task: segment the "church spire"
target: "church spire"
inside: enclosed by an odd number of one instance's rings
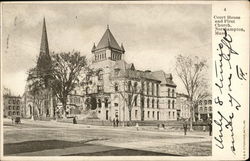
[[[40,48],[40,52],[37,63],[37,68],[40,68],[38,69],[45,71],[43,70],[48,70],[50,68],[51,64],[51,58],[49,53],[49,49],[47,33],[46,26],[45,18],[43,18],[43,23],[42,34]]]
[[[42,36],[41,41],[40,52],[42,52],[48,54],[49,54],[49,48],[48,43],[47,32],[46,27],[45,16],[43,19],[43,23]]]

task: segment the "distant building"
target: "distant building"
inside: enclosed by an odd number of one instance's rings
[[[207,97],[203,99],[198,101],[198,105],[197,109],[198,113],[198,120],[201,120],[206,121],[210,118],[212,118],[212,99],[210,95],[209,97]]]
[[[177,93],[176,96],[176,104],[177,116],[177,120],[182,119],[189,119],[191,115],[190,114],[190,107],[191,109],[190,101],[188,99],[188,95],[180,93]]]
[[[3,102],[4,106],[3,111],[4,117],[15,116],[22,116],[21,113],[22,113],[21,106],[21,98],[20,96],[16,96],[4,95],[3,98]]]

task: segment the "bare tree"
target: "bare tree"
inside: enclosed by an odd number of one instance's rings
[[[124,77],[125,78],[112,77],[111,82],[111,84],[114,89],[115,93],[118,93],[121,97],[124,104],[123,109],[123,125],[124,127],[125,117],[125,107],[127,106],[129,114],[129,121],[131,124],[132,118],[132,110],[135,105],[138,101],[139,100],[138,97],[141,93],[142,92],[142,88],[140,87],[139,83],[142,83],[139,81],[135,81],[132,85],[132,81],[128,78]],[[123,84],[119,86],[118,82],[120,82]]]
[[[208,94],[207,90],[206,71],[207,66],[206,64],[206,60],[202,60],[196,56],[197,57],[193,57],[178,55],[176,59],[176,65],[175,69],[178,76],[181,80],[183,83],[190,101],[191,105],[190,111],[191,115],[190,120],[190,130],[194,130],[192,125],[194,118],[194,109],[197,104],[198,100],[204,98],[209,95]]]

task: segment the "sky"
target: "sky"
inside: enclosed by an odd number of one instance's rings
[[[34,67],[39,53],[42,30],[42,25],[43,17],[45,17],[50,51],[58,52],[75,50],[80,51],[82,55],[91,56],[91,50],[94,43],[98,44],[108,25],[112,33],[119,44],[123,43],[125,50],[125,60],[129,63],[134,63],[136,69],[143,70],[162,70],[168,73],[172,73],[174,81],[177,85],[177,92],[186,93],[182,83],[176,75],[174,68],[175,64],[175,59],[178,54],[193,56],[198,56],[208,60],[208,67],[207,74],[210,79],[212,74],[211,65],[212,58],[211,29],[211,5],[206,5],[194,4],[190,5],[186,4],[91,4],[76,4],[70,3],[65,4],[53,3],[55,4],[37,3],[33,4],[29,3],[10,3],[3,4],[2,35],[2,85],[8,88],[16,95],[22,95],[24,91],[27,74],[28,69]]]

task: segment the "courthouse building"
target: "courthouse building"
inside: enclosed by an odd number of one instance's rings
[[[177,120],[176,101],[176,85],[173,81],[172,74],[168,74],[161,70],[157,71],[150,71],[148,70],[144,71],[137,69],[133,63],[128,63],[124,60],[124,56],[126,53],[123,44],[119,45],[108,27],[107,28],[101,39],[97,45],[94,44],[91,51],[92,55],[90,66],[90,70],[85,73],[81,76],[83,79],[81,85],[71,92],[68,100],[66,113],[69,115],[84,115],[101,120],[112,120],[117,117],[120,121],[137,120]],[[50,110],[44,110],[50,116],[54,116],[57,110],[61,107],[60,102],[56,101],[56,106],[50,98],[50,103],[46,108]],[[46,40],[42,39],[41,45],[45,43],[43,41],[48,42],[45,23],[44,21],[43,34]],[[45,52],[49,55],[48,48],[48,43],[47,45]]]

